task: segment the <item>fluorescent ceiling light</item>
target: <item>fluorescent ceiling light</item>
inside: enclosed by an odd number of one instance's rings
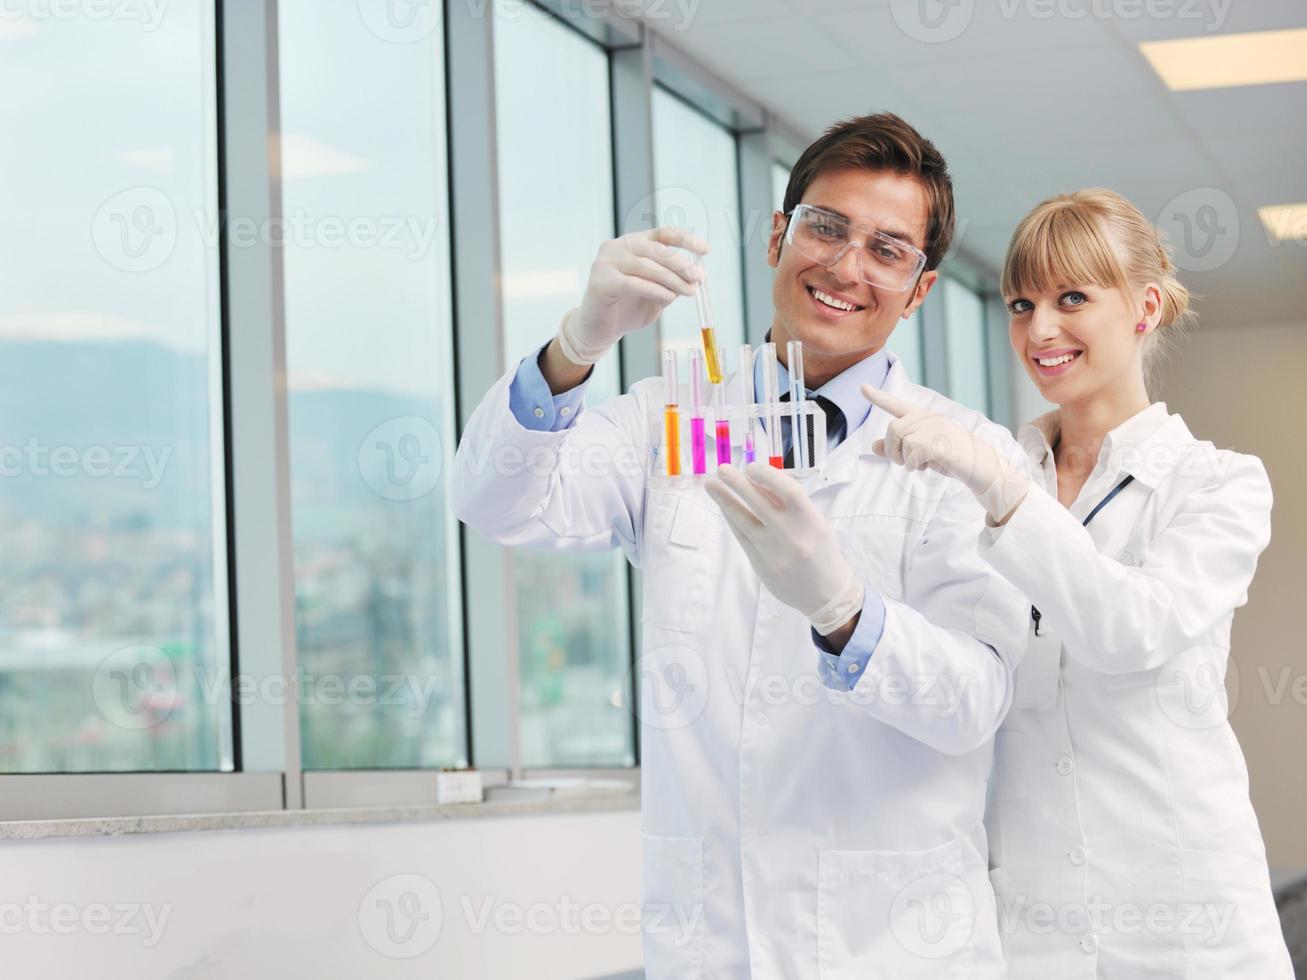
[[[1275,240],[1281,242],[1307,240],[1307,202],[1298,204],[1269,206],[1258,209],[1259,216],[1269,235]]]
[[[1140,49],[1166,85],[1173,91],[1181,91],[1288,82],[1307,80],[1307,29],[1284,30],[1142,43]]]

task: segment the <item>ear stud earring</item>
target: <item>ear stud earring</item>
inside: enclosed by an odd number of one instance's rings
[[[1141,321],[1137,326],[1137,332],[1142,333],[1146,332],[1147,328],[1147,324],[1145,321]]]

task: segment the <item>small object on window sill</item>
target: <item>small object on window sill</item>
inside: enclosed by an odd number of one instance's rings
[[[480,772],[474,769],[458,770],[446,769],[437,773],[437,804],[478,803],[483,802],[483,786]]]
[[[561,777],[557,778],[530,778],[510,781],[504,785],[488,787],[487,801],[519,802],[591,795],[603,795],[635,791],[636,785],[633,780],[580,777]]]

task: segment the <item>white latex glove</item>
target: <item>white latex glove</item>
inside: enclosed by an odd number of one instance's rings
[[[652,324],[677,296],[693,295],[704,274],[696,259],[710,250],[706,240],[676,228],[662,227],[651,230],[631,233],[602,243],[591,269],[582,302],[565,316],[559,331],[560,348],[564,356],[577,365],[591,365],[600,359],[621,337]]]
[[[868,385],[862,385],[862,392],[869,402],[894,416],[884,437],[873,444],[873,452],[913,471],[928,469],[962,482],[979,500],[995,526],[1003,524],[1025,498],[1029,481],[1024,473],[1010,464],[995,448],[969,431],[957,420],[919,407]]]
[[[863,607],[864,590],[838,548],[833,530],[795,479],[765,463],[751,463],[742,471],[728,464],[717,467],[718,479],[707,480],[705,490],[721,509],[729,525],[763,584],[777,599],[805,615],[819,634],[828,635],[851,620]]]

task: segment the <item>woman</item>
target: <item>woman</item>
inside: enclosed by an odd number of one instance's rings
[[[1224,684],[1233,611],[1244,603],[1259,555],[1269,541],[1272,493],[1261,461],[1198,441],[1180,418],[1146,394],[1146,367],[1159,337],[1187,318],[1188,296],[1155,229],[1133,205],[1111,191],[1089,190],[1044,201],[1017,228],[1005,260],[1001,288],[1010,311],[1010,342],[1041,393],[1058,408],[1021,429],[1019,441],[1028,454],[1028,475],[951,421],[866,388],[868,400],[897,417],[875,449],[895,463],[959,478],[989,511],[979,553],[1032,600],[1030,643],[1015,676],[1014,702],[996,739],[990,810],[991,872],[1011,978],[1292,978],[1292,972],[1272,899],[1263,842],[1249,799],[1245,761],[1228,721]]]

